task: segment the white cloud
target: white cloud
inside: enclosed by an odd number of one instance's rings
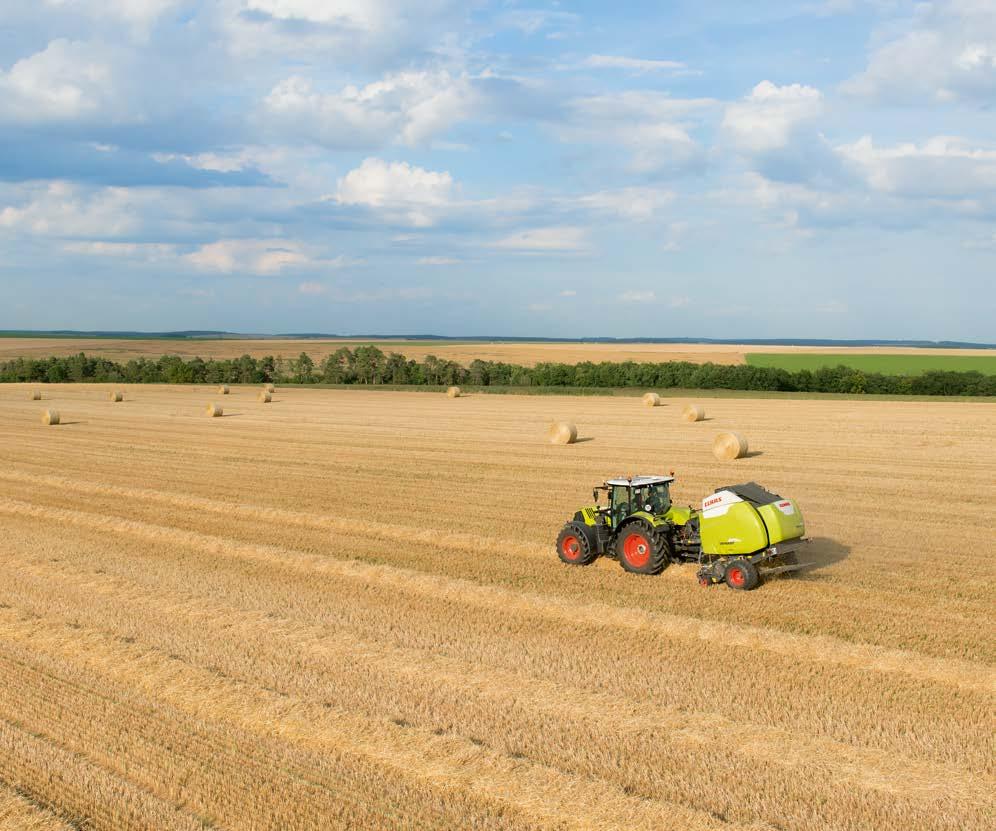
[[[105,51],[86,43],[58,39],[50,42],[44,50],[18,61],[6,72],[0,71],[0,119],[31,123],[72,120],[94,116],[111,105],[115,97],[112,68]]]
[[[852,144],[839,146],[836,150],[862,174],[870,186],[876,190],[907,197],[965,198],[980,197],[996,197],[996,148],[989,149],[974,147],[962,138],[941,136],[931,138],[921,145],[907,143],[889,147],[876,146],[871,137],[866,136]]]
[[[615,190],[600,191],[575,198],[566,198],[562,200],[565,204],[575,204],[598,213],[612,214],[634,221],[648,221],[656,217],[662,208],[670,205],[675,200],[675,193],[670,190],[646,187],[628,187]]]
[[[298,293],[314,296],[325,294],[327,290],[326,286],[317,282],[303,282],[298,285]]]
[[[996,4],[988,0],[938,0],[934,2],[916,4],[914,16],[906,30],[894,35],[872,51],[866,69],[842,86],[845,92],[891,103],[920,100],[942,102],[957,100],[973,100],[988,105],[996,95]]]
[[[95,191],[57,180],[42,187],[27,188],[28,198],[19,205],[8,205],[0,208],[0,227],[34,235],[66,238],[103,239],[125,236],[137,232],[142,225],[141,212],[157,196],[152,192],[137,193],[123,188],[107,188]]]
[[[279,273],[286,268],[298,267],[312,264],[312,258],[305,253],[300,242],[287,240],[231,239],[201,245],[196,251],[182,256],[186,262],[201,270],[227,273],[241,272],[270,275]]]
[[[99,18],[114,17],[127,22],[142,24],[147,24],[155,19],[168,9],[179,5],[182,0],[44,0],[44,5],[64,11],[76,11],[89,16]]]
[[[587,244],[587,236],[584,228],[570,226],[538,228],[519,232],[492,243],[492,247],[503,249],[534,253],[549,252],[570,252],[583,250]]]
[[[526,306],[527,311],[534,313],[542,313],[551,311],[553,307],[552,304],[546,303],[533,303]]]
[[[619,299],[623,302],[630,303],[647,303],[656,301],[656,293],[652,290],[629,290],[619,295]]]
[[[395,141],[411,146],[425,143],[442,134],[473,111],[477,101],[477,95],[468,76],[452,76],[447,72],[413,72],[395,74],[362,87],[350,85],[335,93],[320,92],[313,87],[312,81],[301,76],[292,76],[275,85],[263,102],[263,117],[268,126],[298,140],[304,138],[327,147],[342,148],[359,148],[380,146]]]
[[[586,66],[597,68],[624,69],[641,73],[663,70],[667,71],[682,70],[686,68],[685,63],[669,60],[647,59],[634,58],[619,56],[599,55],[595,54],[588,57],[584,62]]]
[[[461,260],[455,258],[444,256],[427,256],[421,258],[417,261],[419,265],[434,266],[445,266],[458,264],[462,262]]]
[[[577,296],[577,292],[574,290],[564,290],[559,293],[559,297],[573,297]]]
[[[91,256],[140,259],[153,262],[172,258],[176,256],[176,246],[171,244],[153,243],[134,243],[95,241],[65,243],[63,251]]]
[[[389,162],[376,158],[366,158],[359,167],[352,170],[339,180],[334,200],[343,205],[359,205],[381,210],[389,215],[401,217],[407,222],[418,227],[433,225],[435,218],[451,201],[454,183],[449,173],[431,171],[403,162]]]
[[[729,132],[737,145],[749,151],[760,152],[781,149],[789,144],[797,128],[814,120],[822,113],[823,97],[821,92],[814,88],[798,84],[779,86],[766,80],[756,85],[742,101],[727,106],[723,121],[723,128]]]
[[[643,91],[626,91],[617,94],[593,96],[575,99],[568,104],[568,122],[558,129],[561,139],[570,142],[622,145],[630,152],[630,166],[634,171],[644,173],[670,169],[678,170],[702,163],[705,150],[691,137],[690,130],[699,123],[703,114],[717,105],[713,99],[676,99],[662,93]]]
[[[550,27],[569,27],[579,20],[578,15],[568,12],[540,9],[517,9],[506,12],[498,20],[499,25],[509,28],[516,29],[528,35],[532,35]],[[555,36],[561,36],[563,32],[555,32]]]
[[[383,27],[387,22],[391,4],[374,0],[247,0],[246,4],[249,10],[262,12],[278,20],[296,20],[338,25],[348,28],[372,30]]]

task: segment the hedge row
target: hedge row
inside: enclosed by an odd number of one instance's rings
[[[908,395],[996,396],[996,375],[968,372],[930,371],[914,376],[891,376],[840,366],[794,372],[772,367],[664,362],[652,363],[614,362],[568,364],[543,363],[528,367],[498,362],[476,360],[466,366],[430,355],[419,363],[396,353],[386,354],[375,346],[359,346],[352,350],[343,347],[317,364],[305,353],[290,361],[269,356],[258,359],[246,355],[234,360],[183,359],[169,354],[156,360],[137,359],[122,363],[84,355],[0,362],[0,382],[103,382],[184,384],[191,383],[299,383],[429,385],[525,386],[598,388],[666,388]]]

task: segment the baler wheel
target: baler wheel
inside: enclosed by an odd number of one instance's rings
[[[757,568],[747,560],[738,559],[733,561],[726,567],[724,579],[728,587],[734,590],[747,591],[754,589],[759,585],[760,577]]]

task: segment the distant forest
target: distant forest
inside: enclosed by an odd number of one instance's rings
[[[385,353],[371,344],[350,349],[344,346],[317,364],[305,352],[295,359],[241,357],[223,360],[184,359],[166,354],[156,360],[136,359],[123,363],[83,355],[39,359],[16,359],[0,363],[0,382],[102,382],[186,384],[209,383],[273,383],[440,386],[453,385],[517,387],[696,389],[910,395],[996,396],[996,376],[976,372],[930,371],[911,376],[892,376],[841,366],[794,371],[773,367],[680,362],[584,362],[576,364],[542,363],[529,367],[500,362],[476,360],[466,366],[430,355],[417,362],[396,353]]]

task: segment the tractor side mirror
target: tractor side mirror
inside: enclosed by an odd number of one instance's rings
[[[593,493],[593,499],[596,504],[598,504],[599,498],[599,490],[596,486],[596,488],[593,488],[592,495]]]

